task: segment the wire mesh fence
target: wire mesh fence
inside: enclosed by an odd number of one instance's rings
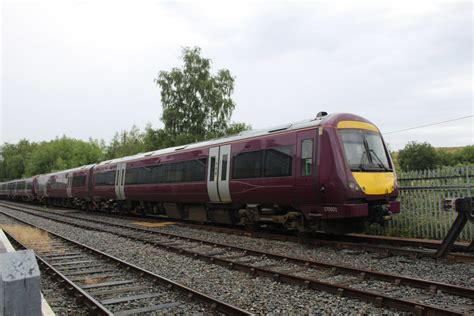
[[[378,228],[378,233],[397,236],[420,238],[443,239],[446,235],[458,213],[452,211],[448,212],[443,210],[443,200],[447,198],[462,197],[472,197],[474,188],[474,165],[470,166],[443,167],[435,170],[429,170],[402,172],[398,174],[399,193],[399,197],[401,204],[401,212],[393,217],[395,218],[387,224],[385,228]],[[468,222],[459,237],[458,240],[474,240],[474,224]]]

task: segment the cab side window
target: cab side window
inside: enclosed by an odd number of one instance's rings
[[[301,176],[308,176],[312,175],[312,171],[313,151],[313,139],[304,139],[306,140],[302,140],[301,147]]]

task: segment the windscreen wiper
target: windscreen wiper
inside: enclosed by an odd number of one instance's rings
[[[378,156],[373,149],[369,149],[369,151],[372,157],[374,157],[377,161],[378,166],[385,170],[385,171],[389,171],[391,170],[386,167],[385,166],[382,160]]]

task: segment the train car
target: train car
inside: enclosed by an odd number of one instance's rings
[[[68,171],[62,171],[58,172],[50,173],[46,184],[47,202],[49,205],[60,206],[67,206],[68,194],[68,185],[69,181],[68,176]]]
[[[34,182],[35,182],[37,177],[35,176],[33,177],[32,177],[24,179],[25,181],[25,189],[22,195],[21,199],[28,202],[33,201],[36,199],[36,195],[34,186]]]
[[[133,210],[176,218],[234,224],[277,226],[297,230],[322,230],[340,233],[360,230],[366,222],[383,222],[390,214],[399,212],[398,189],[392,161],[380,132],[376,126],[364,118],[350,114],[337,114],[327,115],[320,113],[315,119],[264,130],[247,132],[240,135],[146,153],[100,163],[92,169],[91,194],[97,208],[121,210]]]
[[[18,180],[14,181],[13,192],[12,194],[14,199],[17,200],[24,200],[24,199],[26,195],[25,193],[26,189],[26,181],[23,179]]]
[[[94,164],[90,165],[87,165],[77,168],[71,170],[69,174],[69,178],[72,179],[69,183],[69,188],[70,192],[69,196],[70,200],[69,203],[73,206],[78,208],[85,209],[91,206],[90,204],[91,198],[90,199],[91,177],[94,165]]]
[[[36,177],[29,177],[31,178],[27,178],[13,181],[11,185],[11,189],[10,194],[13,199],[21,201],[31,201],[35,199],[34,189],[33,186],[33,181],[34,183]]]
[[[38,177],[38,190],[43,192],[39,195],[46,199],[48,204],[59,206],[71,206],[83,208],[87,206],[87,202],[89,199],[89,179],[91,170],[94,165],[88,165],[59,172],[51,173],[43,177]]]

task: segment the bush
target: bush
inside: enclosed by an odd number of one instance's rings
[[[426,142],[422,143],[410,142],[399,152],[398,158],[399,164],[402,170],[406,171],[411,170],[418,170],[431,169],[435,167],[439,164],[439,158],[438,154],[433,146]]]

